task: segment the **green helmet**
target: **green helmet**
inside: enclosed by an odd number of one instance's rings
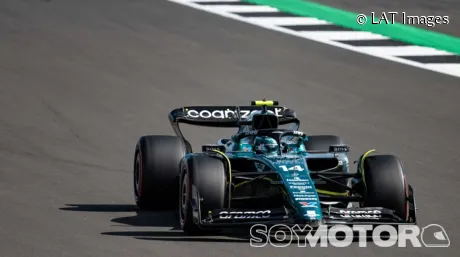
[[[256,152],[257,153],[271,155],[277,155],[279,150],[279,146],[275,139],[268,137],[264,136],[260,136],[255,138],[254,143],[254,148]]]

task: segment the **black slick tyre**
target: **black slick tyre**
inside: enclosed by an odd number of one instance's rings
[[[179,167],[181,160],[188,152],[188,146],[184,140],[175,136],[158,136],[144,136],[139,139],[135,149],[134,166],[134,191],[135,201],[138,207],[143,210],[163,210],[176,208],[178,179],[180,171]]]
[[[391,155],[377,155],[366,157],[363,161],[361,171],[363,175],[364,183],[364,188],[363,196],[364,198],[363,207],[380,207],[387,208],[394,211],[397,216],[406,221],[408,218],[408,185],[404,176],[402,163],[398,157]]]
[[[222,160],[218,158],[204,155],[194,155],[183,160],[181,167],[181,173],[179,187],[179,218],[181,227],[185,234],[191,236],[201,235],[206,232],[200,228],[198,219],[194,219],[193,210],[197,210],[201,220],[207,217],[208,211],[218,209],[224,208],[225,204],[226,190],[226,169]]]

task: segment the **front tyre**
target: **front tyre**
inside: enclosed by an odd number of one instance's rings
[[[226,172],[224,164],[221,159],[205,155],[193,155],[188,158],[183,160],[181,167],[181,173],[179,187],[179,216],[181,227],[185,234],[192,236],[201,235],[205,232],[198,225],[202,219],[206,218],[209,211],[224,208],[225,204],[225,195],[227,186],[226,179]],[[194,217],[194,212],[198,214],[198,217]]]
[[[396,156],[390,155],[376,155],[374,156],[368,156],[363,160],[361,172],[364,180],[363,189],[364,202],[363,203],[364,207],[381,207],[394,210],[396,215],[406,221],[409,221],[409,187],[404,176],[402,162]]]

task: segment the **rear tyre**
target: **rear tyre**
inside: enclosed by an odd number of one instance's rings
[[[143,210],[157,210],[174,209],[176,206],[178,187],[179,167],[181,159],[186,155],[188,151],[186,143],[183,139],[175,136],[144,136],[139,139],[135,149],[134,172],[134,189],[135,201],[138,207]]]
[[[363,187],[364,189],[363,195],[364,199],[363,203],[364,207],[382,207],[394,210],[396,215],[407,221],[409,204],[408,199],[409,188],[404,175],[402,163],[396,156],[390,155],[377,155],[366,157],[363,162],[363,168],[361,171],[365,182]]]
[[[307,140],[305,143],[305,147],[307,152],[312,151],[319,151],[328,152],[331,145],[337,145],[344,144],[341,138],[337,136],[333,135],[315,135],[313,136],[308,136]]]
[[[225,204],[226,188],[226,172],[224,164],[220,159],[204,155],[195,155],[183,160],[181,167],[181,173],[179,187],[179,218],[182,229],[185,234],[192,236],[205,234],[199,225],[200,221],[208,216],[208,211],[224,208]],[[199,218],[194,218],[193,213],[195,209],[199,214]]]

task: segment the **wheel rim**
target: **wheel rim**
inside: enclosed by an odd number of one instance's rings
[[[187,208],[187,204],[188,200],[187,197],[188,177],[186,173],[185,173],[182,180],[182,184],[180,186],[180,191],[179,196],[180,198],[178,202],[179,202],[179,207],[180,213],[179,211],[181,225],[182,224],[183,224],[185,220]]]
[[[139,195],[140,185],[141,181],[140,180],[140,157],[138,153],[137,155],[135,164],[134,175],[134,181],[135,195],[136,199],[137,199]]]

